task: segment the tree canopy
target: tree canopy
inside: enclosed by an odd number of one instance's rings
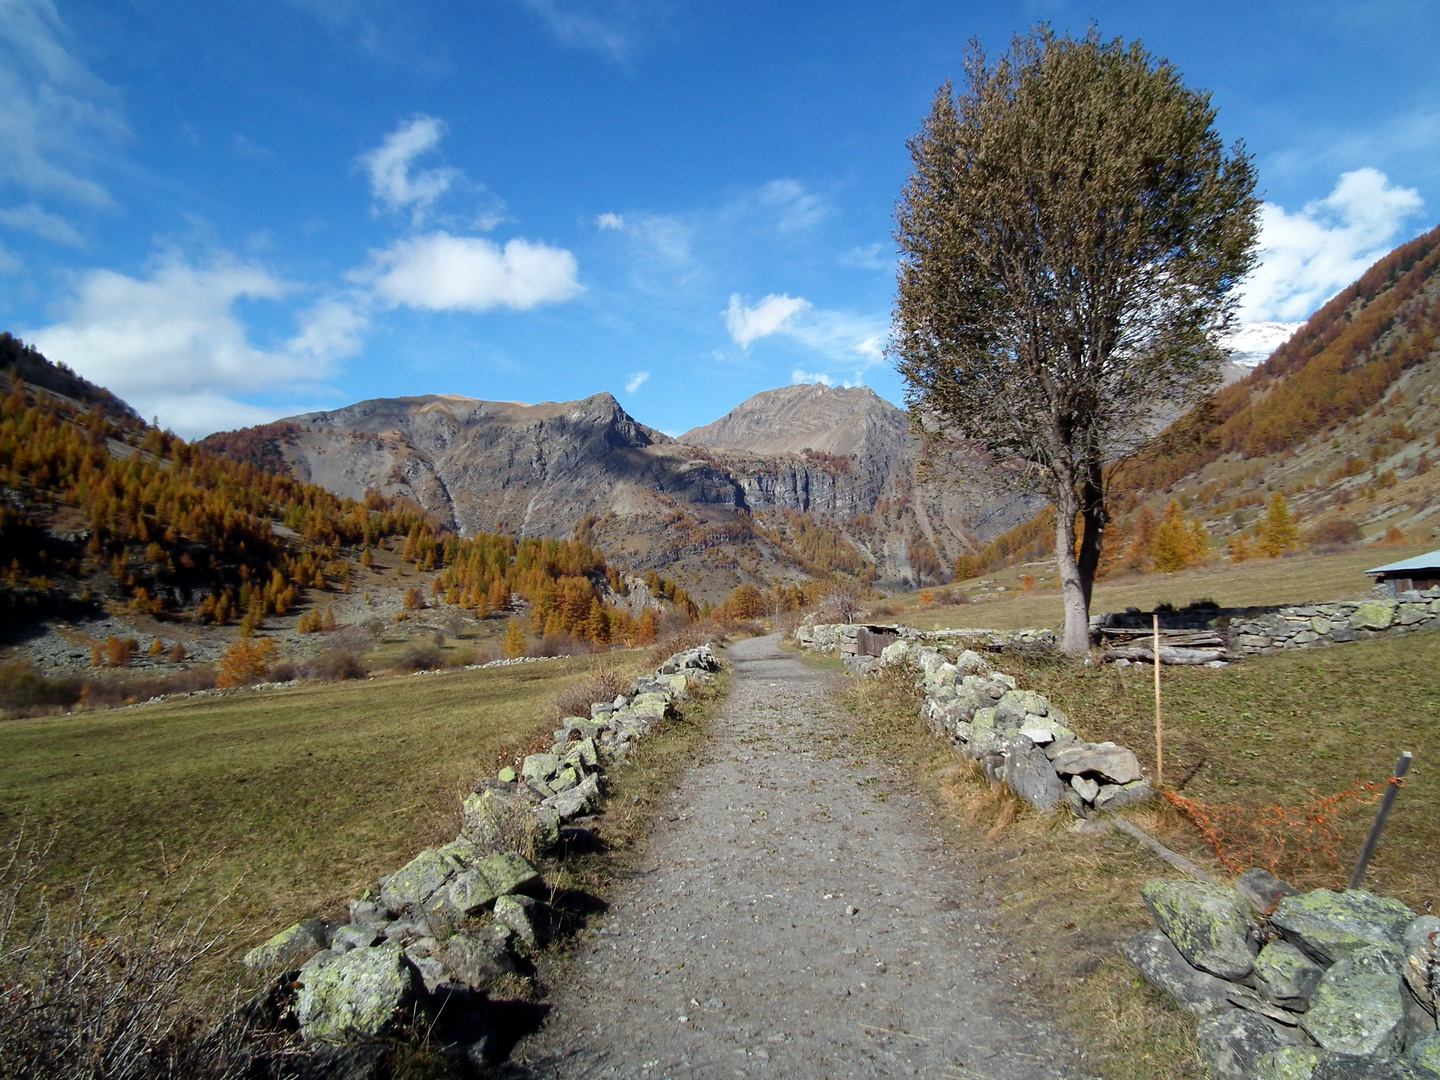
[[[1173,65],[1150,56],[1138,42],[1102,41],[1094,29],[1078,41],[1041,25],[992,64],[974,42],[966,55],[964,93],[942,86],[920,133],[909,143],[914,167],[898,206],[896,236],[902,254],[893,348],[915,422],[940,446],[967,448],[1002,485],[1046,496],[1055,508],[1056,550],[1066,607],[1065,648],[1073,653],[1088,649],[1087,609],[1103,536],[1108,468],[1138,449],[1158,422],[1213,390],[1224,357],[1217,340],[1234,315],[1234,288],[1253,266],[1258,210],[1252,161],[1239,143],[1226,152],[1208,94],[1187,88]],[[1084,525],[1077,552],[1077,517]]]

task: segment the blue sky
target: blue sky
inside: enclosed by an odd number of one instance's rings
[[[567,400],[608,389],[641,421],[674,433],[714,419],[751,394],[795,381],[863,382],[898,404],[904,391],[882,356],[893,291],[892,209],[909,167],[905,145],[972,36],[996,53],[1035,21],[1142,41],[1215,96],[1222,134],[1255,152],[1265,199],[1265,263],[1245,292],[1251,320],[1300,320],[1384,250],[1436,224],[1440,200],[1440,2],[1178,3],[682,2],[678,0],[208,0],[0,0],[0,323],[188,436],[377,396],[446,393],[505,400]]]

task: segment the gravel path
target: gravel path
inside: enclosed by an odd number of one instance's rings
[[[994,965],[997,943],[988,912],[993,900],[970,882],[941,842],[931,809],[900,778],[845,739],[846,715],[830,698],[839,677],[811,669],[778,650],[775,636],[738,643],[727,651],[735,673],[731,695],[715,721],[712,751],[679,785],[650,843],[640,874],[623,886],[602,928],[581,942],[577,983],[560,989],[544,1029],[517,1048],[513,1061],[543,1077],[661,1078],[946,1076],[964,1080],[1024,1080],[1085,1075],[1069,1043]]]

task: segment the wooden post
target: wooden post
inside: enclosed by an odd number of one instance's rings
[[[1360,886],[1369,862],[1377,846],[1382,832],[1398,792],[1400,784],[1408,771],[1412,757],[1411,752],[1405,751],[1397,762],[1392,778],[1382,798],[1370,831],[1351,877],[1348,888],[1357,890]]]
[[[1161,654],[1159,620],[1158,613],[1153,613],[1153,656],[1154,678],[1155,716],[1156,774],[1156,788],[1163,786],[1163,748],[1161,698]]]

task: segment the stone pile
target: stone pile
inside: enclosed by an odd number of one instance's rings
[[[600,808],[607,769],[623,763],[635,744],[687,697],[691,679],[708,683],[721,665],[708,645],[671,656],[654,674],[637,679],[629,694],[591,705],[590,717],[569,717],[555,734],[551,752],[526,756],[519,771],[506,766],[495,777],[482,779],[465,801],[461,835],[447,845],[423,851],[349,905],[348,921],[308,919],[289,927],[245,955],[244,964],[253,970],[285,972],[273,982],[260,1011],[271,1016],[289,1014],[306,1040],[327,1044],[364,1043],[396,1033],[420,1020],[429,1024],[431,1041],[479,1066],[493,1056],[493,1035],[487,1022],[486,995],[500,980],[525,968],[524,953],[544,944],[551,925],[544,880],[531,860],[558,847],[563,825]]]
[[[1440,918],[1417,915],[1402,903],[1360,890],[1300,892],[1261,869],[1242,874],[1233,888],[1192,881],[1151,880],[1140,891],[1159,928],[1134,935],[1121,949],[1149,983],[1171,996],[1181,1008],[1199,1017],[1199,1042],[1216,1080],[1433,1080],[1440,1075],[1440,1036],[1435,1015],[1440,998]]]

